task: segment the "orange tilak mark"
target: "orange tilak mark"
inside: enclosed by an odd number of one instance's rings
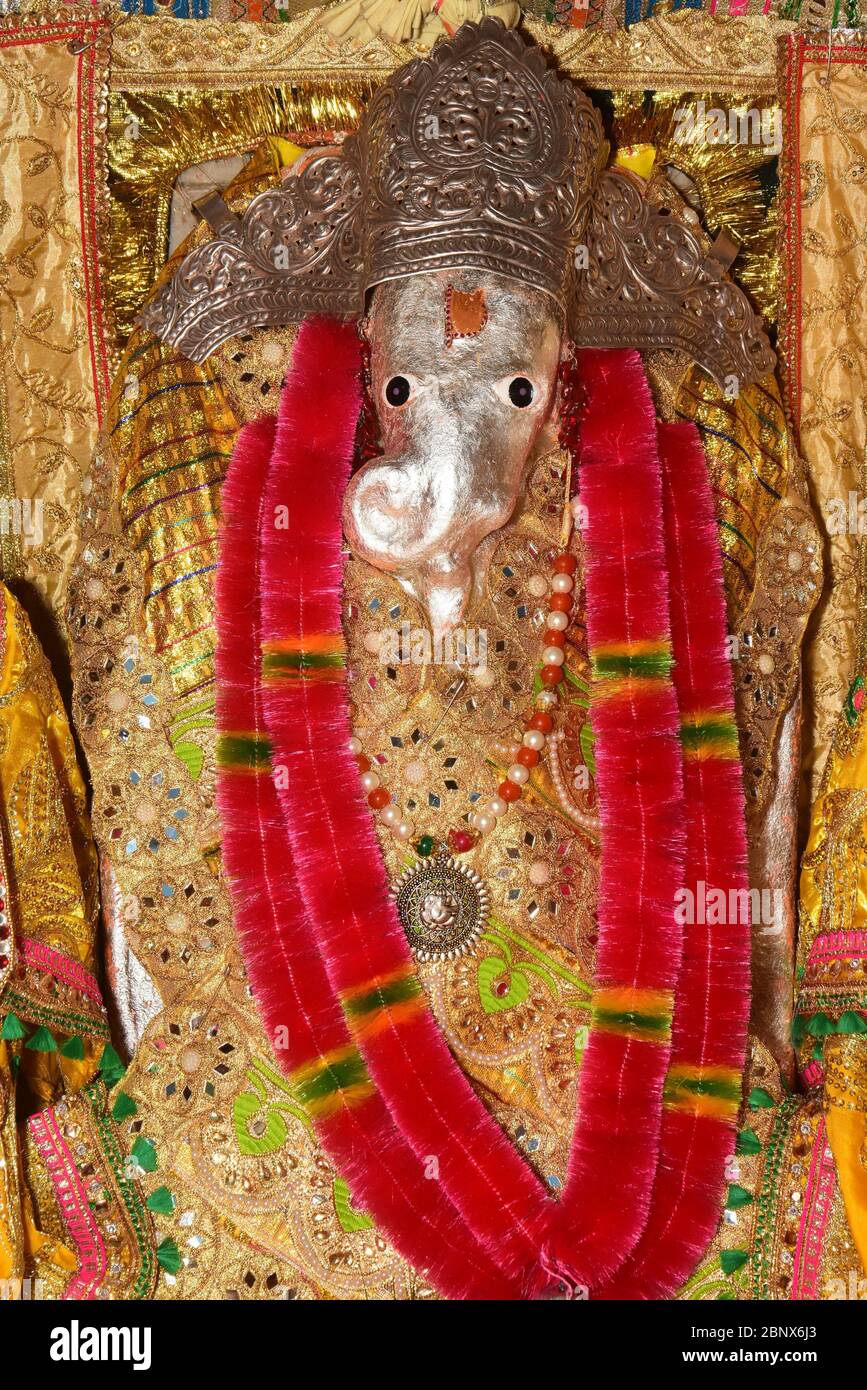
[[[445,341],[448,348],[456,338],[475,336],[480,333],[488,321],[485,292],[482,287],[468,293],[457,290],[451,284],[446,288],[445,303]]]

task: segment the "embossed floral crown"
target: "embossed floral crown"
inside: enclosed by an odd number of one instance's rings
[[[383,281],[441,269],[489,271],[546,292],[562,307],[577,345],[682,348],[720,382],[733,375],[742,385],[773,369],[775,356],[748,301],[688,226],[645,200],[642,182],[624,170],[601,168],[606,148],[600,118],[585,93],[549,66],[541,49],[491,17],[463,25],[456,35],[394,73],[375,94],[356,134],[337,152],[318,154],[285,183],[254,198],[241,220],[222,205],[218,236],[191,252],[141,315],[141,323],[193,360],[202,361],[221,343],[254,327],[298,322],[313,313],[361,317],[367,290]]]

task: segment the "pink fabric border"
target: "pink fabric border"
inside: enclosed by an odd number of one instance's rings
[[[71,1277],[63,1294],[63,1300],[93,1300],[105,1277],[107,1265],[105,1246],[91,1210],[72,1155],[60,1131],[53,1111],[48,1109],[30,1117],[28,1122],[35,1145],[48,1170],[64,1222],[75,1245],[79,1263],[77,1271]]]
[[[827,1141],[825,1121],[822,1117],[818,1124],[810,1164],[810,1169],[804,1195],[803,1209],[794,1259],[791,1300],[816,1300],[820,1297],[819,1283],[825,1235],[831,1212],[836,1181],[835,1164]]]
[[[96,978],[86,968],[64,953],[32,938],[23,938],[20,943],[20,957],[27,966],[53,976],[58,980],[84,994],[101,1009],[104,1007],[100,988]]]
[[[821,960],[843,958],[860,958],[867,957],[867,931],[838,931],[818,935],[813,942],[809,955],[809,965]]]

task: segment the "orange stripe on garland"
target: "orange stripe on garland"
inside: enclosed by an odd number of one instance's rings
[[[378,1035],[389,1027],[396,1027],[415,1018],[427,1008],[426,1000],[419,980],[412,967],[402,967],[381,975],[344,993],[342,997],[343,1008],[354,1035],[365,1040]]]
[[[329,632],[318,634],[306,633],[302,636],[289,636],[278,639],[271,638],[262,643],[263,651],[290,654],[319,653],[324,654],[345,651],[345,641],[342,633]]]
[[[742,1077],[740,1071],[734,1068],[718,1066],[692,1066],[677,1064],[669,1069],[664,1088],[664,1102],[666,1109],[732,1122],[736,1119],[742,1096]]]
[[[267,641],[262,644],[262,679],[269,684],[291,681],[333,682],[342,680],[346,664],[346,650],[342,633],[325,633]]]
[[[375,1094],[375,1089],[363,1059],[355,1046],[350,1044],[333,1050],[316,1058],[292,1073],[291,1079],[299,1101],[311,1118],[321,1120],[341,1109],[359,1105]]]
[[[673,1004],[673,992],[631,987],[614,987],[595,991],[591,1006],[591,1023],[594,1028],[643,1041],[670,1042]]]

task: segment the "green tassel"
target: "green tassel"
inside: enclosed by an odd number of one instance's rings
[[[26,1035],[26,1030],[15,1013],[9,1013],[5,1018],[0,1029],[0,1040],[7,1041],[16,1041],[22,1038]]]
[[[181,1267],[181,1257],[174,1239],[167,1237],[158,1246],[156,1251],[157,1259],[162,1268],[172,1275],[176,1274]]]
[[[750,1128],[746,1128],[739,1132],[736,1145],[736,1153],[740,1155],[755,1155],[761,1152],[762,1146],[760,1141],[754,1130]]]
[[[144,1137],[139,1137],[135,1142],[132,1148],[131,1155],[145,1172],[154,1172],[157,1166],[156,1150],[152,1142]]]
[[[817,1012],[808,1019],[806,1027],[808,1032],[814,1037],[819,1038],[830,1035],[835,1032],[835,1024],[824,1012]]]
[[[737,1184],[733,1184],[729,1186],[726,1202],[726,1207],[731,1210],[735,1210],[753,1203],[753,1196],[748,1190]]]
[[[802,1014],[796,1014],[792,1023],[792,1032],[793,1046],[798,1050],[807,1032],[807,1022]]]
[[[168,1187],[162,1186],[153,1191],[146,1200],[146,1207],[153,1212],[169,1216],[174,1210],[175,1200]]]
[[[867,1020],[863,1015],[850,1010],[842,1013],[837,1024],[837,1032],[841,1034],[862,1034],[867,1033]]]
[[[133,1098],[123,1091],[119,1091],[117,1097],[112,1108],[112,1116],[115,1121],[120,1122],[125,1119],[134,1116],[137,1112],[137,1105]]]
[[[99,1069],[106,1086],[110,1089],[125,1076],[126,1069],[119,1056],[111,1044],[106,1044],[100,1059]]]
[[[57,1044],[52,1034],[48,1028],[44,1026],[40,1026],[25,1045],[25,1048],[43,1053],[52,1053],[57,1051]]]
[[[720,1255],[720,1264],[722,1269],[725,1274],[729,1275],[734,1273],[746,1264],[749,1257],[748,1251],[741,1249],[723,1250]]]
[[[79,1036],[74,1036],[67,1041],[60,1049],[61,1056],[68,1059],[80,1061],[85,1059],[85,1050],[83,1041]]]
[[[752,1089],[748,1099],[748,1103],[751,1109],[765,1109],[774,1108],[775,1102],[773,1098],[768,1091],[761,1087],[757,1087]]]

